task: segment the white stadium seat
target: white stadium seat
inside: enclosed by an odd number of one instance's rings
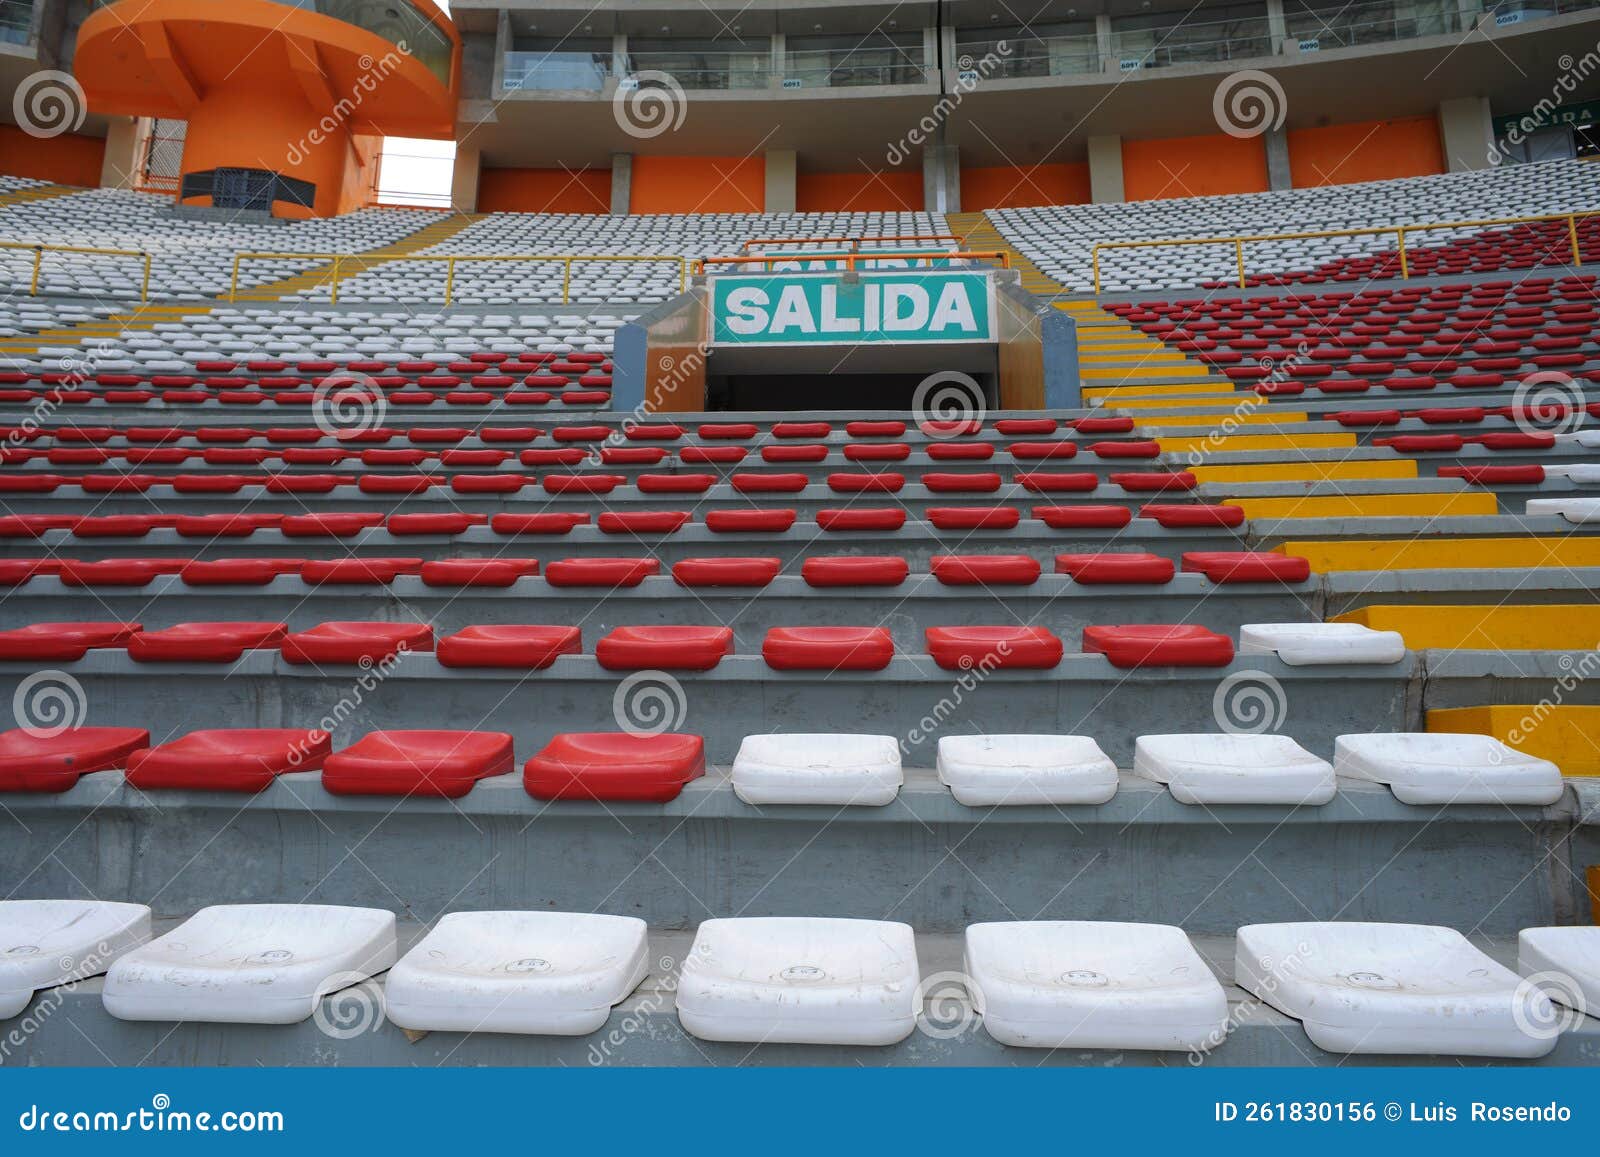
[[[882,806],[894,800],[903,781],[900,750],[891,736],[840,734],[764,734],[745,737],[733,764],[732,781],[739,799],[754,805],[783,804],[816,804]]]
[[[1338,776],[1390,785],[1397,799],[1410,804],[1459,804],[1482,803],[1548,805],[1560,800],[1563,790],[1560,768],[1549,761],[1517,751],[1491,736],[1441,733],[1372,733],[1337,736],[1333,766]]]
[[[1090,737],[1059,735],[975,735],[940,737],[937,748],[937,768],[940,780],[962,804],[975,807],[1002,805],[1051,804],[1095,804],[1107,802],[1118,789],[1117,767]]]
[[[0,1021],[18,1015],[26,1008],[35,992],[105,972],[117,958],[145,943],[150,938],[150,909],[146,905],[89,900],[0,900]]]
[[[1335,787],[1333,767],[1283,735],[1171,734],[1142,736],[1136,739],[1134,769],[1136,774],[1165,784],[1179,802],[1198,804],[1325,804],[1333,798]]]

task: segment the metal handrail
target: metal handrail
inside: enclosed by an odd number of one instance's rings
[[[149,252],[106,248],[69,246],[20,242],[0,242],[0,249],[31,250],[34,256],[29,292],[29,296],[38,296],[43,257],[46,252],[110,256],[136,257],[142,259],[144,267],[139,301],[147,303],[152,265],[152,256]]]
[[[845,262],[846,271],[855,271],[858,262],[888,259],[923,258],[957,260],[999,260],[1003,269],[1010,269],[1010,252],[1002,250],[982,251],[966,251],[926,250],[921,252],[909,251],[886,254],[864,251],[840,254],[818,253],[818,258]],[[691,263],[691,274],[702,277],[708,264],[725,265],[745,265],[758,264],[768,266],[807,257],[805,253],[768,255],[700,258]]]
[[[1582,265],[1577,227],[1577,219],[1600,216],[1600,209],[1566,213],[1474,220],[1422,223],[1395,226],[1288,233],[1109,242],[1098,242],[1091,249],[1093,285],[1095,294],[1101,293],[1100,250],[1107,249],[1207,245],[1234,245],[1238,287],[1247,288],[1243,247],[1245,243],[1342,237],[1396,235],[1401,279],[1409,279],[1410,274],[1405,242],[1407,234],[1433,230],[1464,228],[1479,228],[1551,221],[1566,221],[1568,228],[1568,240],[1573,267]]]
[[[679,266],[679,293],[686,289],[688,277],[688,260],[680,256],[655,256],[588,254],[510,254],[476,255],[362,254],[264,252],[248,251],[235,253],[228,301],[238,301],[240,265],[244,260],[321,260],[331,262],[327,272],[330,289],[330,304],[337,304],[341,263],[357,261],[371,262],[375,265],[402,262],[418,262],[445,263],[447,270],[443,305],[448,306],[453,303],[456,265],[463,262],[559,262],[563,264],[562,304],[569,304],[572,265],[579,262],[672,262]],[[264,286],[246,287],[258,289]]]

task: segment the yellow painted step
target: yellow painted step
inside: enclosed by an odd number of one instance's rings
[[[1173,415],[1153,413],[1141,413],[1139,421],[1152,427],[1220,427],[1223,422],[1253,425],[1270,425],[1291,426],[1297,424],[1309,424],[1308,415],[1300,412],[1273,410],[1269,412],[1237,413],[1226,411],[1215,414],[1193,414]],[[1320,428],[1326,430],[1325,425],[1318,424]],[[1259,409],[1252,405],[1249,409]]]
[[[1600,566],[1600,536],[1576,536],[1564,538],[1521,537],[1393,539],[1354,541],[1299,540],[1286,542],[1275,549],[1280,553],[1307,558],[1316,573],[1351,571],[1355,572],[1424,569],[1459,569],[1569,567],[1575,568]]]
[[[1248,519],[1343,518],[1466,516],[1493,515],[1499,513],[1496,497],[1493,493],[1468,493],[1347,496],[1342,495],[1262,498],[1224,498],[1223,502],[1244,508]],[[1343,569],[1392,569],[1379,567],[1356,567]],[[1441,564],[1446,567],[1454,565],[1448,561]]]
[[[1104,387],[1091,387],[1083,390],[1084,397],[1111,400],[1184,397],[1229,393],[1234,389],[1231,383],[1220,381],[1201,383],[1171,383],[1159,385]],[[1150,405],[1163,405],[1171,403],[1155,402]]]
[[[1453,649],[1507,651],[1536,650],[1595,650],[1600,647],[1600,604],[1575,605],[1374,605],[1338,616],[1331,621],[1361,624],[1375,629],[1400,632],[1410,649]]]
[[[1182,453],[1195,450],[1212,453],[1276,450],[1350,449],[1357,444],[1355,435],[1343,433],[1324,434],[1237,434],[1206,437],[1164,436],[1158,438],[1164,452]]]
[[[1402,479],[1414,479],[1419,477],[1416,460],[1323,462],[1315,461],[1234,465],[1202,465],[1189,468],[1201,483],[1239,483],[1293,481],[1348,481]]]
[[[1433,709],[1427,712],[1428,732],[1459,733],[1489,735],[1522,752],[1552,761],[1568,776],[1600,776],[1600,706],[1553,705],[1548,701],[1538,704]]]
[[[1080,376],[1086,379],[1099,381],[1108,379],[1119,381],[1134,377],[1144,376],[1159,377],[1183,377],[1204,378],[1211,375],[1211,370],[1203,364],[1186,362],[1178,365],[1160,367],[1159,371],[1153,370],[1147,374],[1142,375],[1122,369],[1114,369],[1085,367],[1080,370]]]

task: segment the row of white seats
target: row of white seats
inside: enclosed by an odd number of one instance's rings
[[[1372,733],[1337,736],[1332,764],[1282,734],[1151,734],[1136,739],[1133,774],[1165,785],[1176,800],[1188,804],[1322,805],[1334,799],[1337,777],[1388,785],[1398,801],[1417,805],[1474,804],[1551,805],[1563,795],[1562,775],[1556,764],[1518,751],[1487,735],[1433,733]],[[937,745],[937,773],[958,802],[968,806],[1104,804],[1114,796],[1119,783],[1117,766],[1091,737],[1069,735],[997,734],[941,737]],[[749,735],[743,740],[732,767],[732,788],[739,799],[755,806],[789,804],[881,806],[894,802],[904,781],[900,747],[892,736],[832,733]]]
[[[38,991],[104,973],[103,1002],[109,1014],[124,1020],[292,1024],[314,1015],[323,999],[385,971],[384,1012],[399,1028],[422,1031],[581,1035],[598,1030],[650,972],[646,924],[637,918],[575,913],[515,911],[447,914],[405,957],[398,956],[394,913],[372,908],[279,904],[210,906],[153,941],[148,907],[122,903],[36,900],[0,902],[0,1017],[19,1015]],[[1237,931],[1234,983],[1303,1024],[1312,1042],[1331,1052],[1539,1057],[1554,1048],[1562,1024],[1552,1000],[1578,1012],[1600,1008],[1600,927],[1547,927],[1521,932],[1517,976],[1449,928],[1400,924],[1310,922],[1245,926]],[[1022,1047],[1207,1051],[1224,1042],[1232,1025],[1224,988],[1180,928],[1165,925],[1079,921],[979,923],[966,928],[962,981],[987,1033],[1003,1044]],[[755,917],[703,921],[675,982],[677,1016],[685,1031],[707,1041],[888,1046],[909,1036],[932,993],[924,988],[912,927],[902,923],[855,919]]]

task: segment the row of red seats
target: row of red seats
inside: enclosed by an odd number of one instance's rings
[[[49,736],[21,729],[0,733],[0,792],[60,793],[73,787],[82,775],[121,769],[127,784],[145,791],[190,790],[254,793],[267,789],[280,774],[320,771],[322,786],[332,794],[461,798],[480,780],[510,773],[514,767],[513,738],[507,733],[425,730],[373,732],[335,754],[328,734],[319,730],[259,729],[199,730],[153,748],[146,728],[80,727]],[[676,797],[684,785],[705,773],[704,746],[701,736],[675,733],[651,736],[622,733],[560,733],[523,766],[525,790],[540,800],[600,799],[662,802]]]
[[[14,387],[0,388],[0,403],[44,402],[54,405],[86,405],[100,400],[110,405],[141,405],[159,400],[166,405],[202,405],[212,402],[226,406],[255,406],[270,403],[281,406],[311,406],[320,404],[324,396],[313,390],[287,390],[276,393],[253,390],[219,390],[214,392],[196,387],[160,390],[139,388],[89,390],[59,386],[38,390]],[[609,389],[568,389],[558,394],[543,390],[515,389],[502,393],[476,389],[457,389],[444,393],[413,389],[398,390],[383,396],[387,405],[426,407],[440,402],[457,406],[489,406],[497,403],[518,406],[542,406],[558,400],[561,404],[603,409],[610,401]],[[349,392],[341,391],[333,396],[345,404],[359,400]]]
[[[161,575],[176,574],[188,586],[260,586],[290,575],[310,585],[379,586],[413,575],[430,587],[510,587],[521,579],[540,576],[540,564],[534,559],[470,558],[425,561],[420,558],[350,557],[326,561],[285,558],[163,559],[112,559],[88,562],[58,558],[0,560],[0,586],[18,586],[40,576],[56,576],[68,587],[145,586]],[[1165,584],[1173,579],[1178,563],[1145,551],[1056,554],[1054,571],[1086,584]],[[1181,554],[1182,571],[1202,574],[1217,583],[1306,581],[1310,572],[1305,559],[1273,553],[1204,551]],[[811,587],[899,586],[910,577],[910,565],[899,555],[813,556],[802,561],[799,576]],[[928,573],[945,585],[1031,585],[1043,574],[1040,562],[1026,554],[934,555]],[[779,576],[783,563],[777,556],[688,558],[671,565],[670,576],[685,588],[764,587]],[[560,558],[544,567],[545,582],[554,587],[632,588],[662,571],[657,558]]]
[[[275,530],[289,538],[347,538],[381,526],[392,536],[456,536],[482,525],[502,536],[559,536],[592,522],[589,512],[502,513],[491,515],[458,512],[348,513],[225,513],[201,515],[0,515],[0,538],[36,539],[55,530],[66,530],[79,539],[146,537],[151,531],[169,529],[186,538],[245,538],[261,530]],[[1236,527],[1244,523],[1243,508],[1230,505],[1144,504],[1138,514],[1165,528]],[[1120,528],[1130,524],[1135,513],[1122,505],[1031,506],[1028,516],[1054,529]],[[1011,529],[1021,524],[1022,510],[1013,506],[925,507],[924,517],[936,530]],[[817,511],[814,525],[828,532],[897,531],[906,525],[909,513],[902,507],[852,507]],[[797,522],[796,510],[740,508],[706,511],[703,525],[715,532],[785,532]],[[641,525],[680,528],[688,522],[677,517],[688,512],[607,512],[598,514],[598,527],[606,533],[635,533]],[[641,523],[640,518],[656,520],[666,513],[671,519]]]
[[[1529,278],[1522,280],[1488,280],[1472,283],[1420,283],[1398,287],[1373,287],[1355,291],[1244,296],[1227,295],[1105,304],[1108,311],[1130,320],[1141,321],[1181,311],[1190,316],[1234,313],[1247,309],[1264,317],[1274,311],[1314,310],[1357,305],[1397,308],[1404,304],[1428,301],[1499,305],[1511,300],[1517,305],[1570,304],[1593,303],[1596,278],[1593,274],[1575,274],[1556,278]]]
[[[235,494],[247,487],[261,487],[268,493],[326,494],[352,486],[364,494],[409,496],[444,487],[457,494],[508,494],[535,484],[535,476],[509,472],[482,474],[384,474],[280,473],[261,475],[210,473],[160,475],[141,473],[66,475],[42,472],[0,473],[0,493],[52,493],[66,485],[90,494],[145,493],[157,487],[170,487],[179,494]],[[1004,484],[1001,473],[928,471],[910,480],[900,472],[829,473],[824,484],[831,493],[898,493],[910,481],[933,493],[995,494]],[[724,477],[708,474],[641,474],[631,480],[642,493],[662,494],[703,493],[724,481],[740,494],[797,494],[817,484],[805,473],[740,471]],[[1199,483],[1189,471],[1130,471],[1109,473],[1108,482],[1131,494],[1192,491]],[[1015,474],[1011,482],[1033,493],[1085,493],[1095,491],[1103,479],[1091,472],[1028,471]],[[606,495],[630,481],[626,475],[604,473],[542,475],[536,482],[550,495]],[[1128,456],[1147,458],[1160,455],[1158,443],[1148,442],[1153,452]]]
[[[358,359],[342,363],[329,360],[291,360],[270,358],[224,359],[202,359],[194,362],[195,375],[167,375],[163,377],[191,383],[209,375],[223,375],[234,381],[239,371],[260,375],[298,374],[343,381],[347,375],[395,375],[409,378],[445,372],[456,375],[474,375],[491,371],[506,375],[541,373],[566,375],[608,371],[613,367],[609,356],[595,352],[558,353],[545,351],[516,353],[480,352],[445,362],[429,359],[390,360]],[[39,379],[54,384],[83,376],[67,371],[46,371],[38,375]],[[109,372],[87,375],[92,379],[112,378],[117,382],[147,380],[130,372]],[[29,380],[24,371],[0,371],[0,384]]]
[[[0,660],[75,662],[91,650],[121,648],[139,662],[237,662],[246,650],[276,649],[288,663],[375,666],[392,662],[398,655],[432,652],[442,667],[546,670],[561,656],[581,654],[581,633],[578,627],[541,625],[474,625],[436,641],[429,624],[334,621],[291,634],[283,623],[255,622],[189,623],[147,633],[137,623],[97,622],[39,624],[0,633]],[[733,630],[723,626],[626,626],[615,628],[595,645],[595,658],[606,670],[708,671],[733,652]],[[1102,653],[1117,668],[1160,666],[1224,666],[1233,660],[1233,640],[1197,625],[1086,626],[1082,638],[1083,653]],[[1064,658],[1064,643],[1046,628],[1018,626],[929,627],[925,632],[928,655],[944,669],[1051,669]],[[768,630],[761,653],[769,666],[779,670],[881,670],[895,654],[889,631],[880,627],[778,627]]]
[[[1416,409],[1374,409],[1341,411],[1321,414],[1321,418],[1348,427],[1392,426],[1408,420],[1419,421],[1426,425],[1477,425],[1492,419],[1502,419],[1515,423],[1519,430],[1531,425],[1566,426],[1579,412],[1579,408],[1560,402],[1544,404],[1491,407],[1476,406],[1428,407]],[[1587,416],[1600,418],[1600,401],[1582,406],[1582,412]]]

